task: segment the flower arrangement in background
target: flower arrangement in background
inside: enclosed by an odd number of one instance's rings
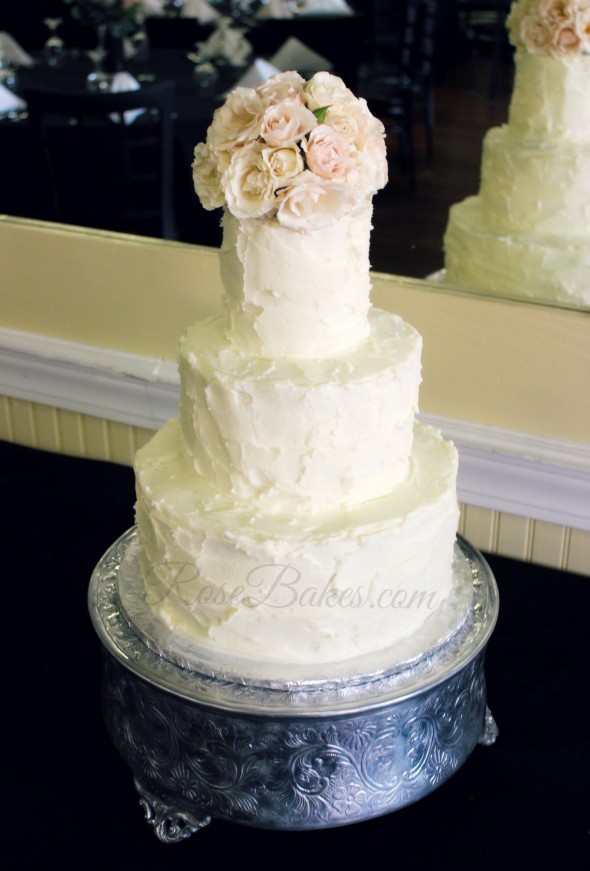
[[[64,0],[71,8],[71,15],[82,24],[97,28],[101,26],[105,26],[111,29],[116,29],[121,36],[134,32],[143,21],[143,12],[140,0]]]
[[[590,0],[517,0],[512,6],[507,21],[511,43],[517,48],[523,48],[531,54],[564,57],[590,53]]]
[[[205,142],[196,145],[193,167],[195,189],[205,210],[225,207],[238,219],[276,217],[280,224],[294,230],[318,229],[332,224],[370,198],[387,183],[387,163],[383,123],[371,114],[364,99],[357,99],[340,78],[325,72],[316,73],[307,83],[297,72],[283,72],[275,75],[256,88],[239,87],[230,92],[224,105],[215,111]]]

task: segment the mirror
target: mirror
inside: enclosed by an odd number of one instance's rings
[[[393,124],[388,135],[390,158],[390,182],[376,197],[370,262],[374,271],[422,279],[432,278],[442,292],[445,288],[443,239],[451,206],[479,192],[483,138],[489,129],[506,123],[512,91],[514,66],[512,52],[504,37],[500,53],[496,54],[485,27],[467,32],[462,8],[471,5],[467,0],[437,0],[438,32],[435,95],[435,128],[432,160],[428,156],[425,124],[420,103],[416,106],[414,133],[415,185],[400,158],[399,133]],[[217,213],[204,213],[192,191],[190,165],[193,145],[202,139],[215,104],[208,95],[197,98],[206,107],[196,122],[185,125],[180,148],[176,148],[175,194],[181,217],[178,240],[215,246],[220,239]],[[7,164],[15,169],[5,181],[0,203],[0,211],[20,217],[46,218],[36,210],[41,170],[21,128],[27,126],[5,120],[0,123],[0,133]],[[399,26],[399,5],[373,0],[373,30],[369,35],[371,58],[387,70]],[[20,42],[38,56],[47,33],[40,20],[64,5],[57,0],[25,0],[0,17],[0,26],[20,37],[24,14],[31,16],[39,25],[32,30],[30,46],[23,37]],[[40,75],[46,84],[53,83],[85,62],[91,68],[83,45],[60,69],[44,70],[37,64],[31,72],[23,68],[21,81]],[[180,66],[174,72],[190,78],[193,65],[184,52],[178,52]],[[68,50],[75,46],[74,36],[64,17],[63,35]],[[566,303],[530,300],[531,304],[573,307]],[[155,46],[149,64],[156,68],[159,49]],[[368,4],[361,1],[352,4],[357,10],[366,11]],[[193,105],[198,102],[193,89],[185,98]],[[141,78],[152,74],[138,68],[134,72]],[[486,296],[484,291],[461,290]],[[366,57],[361,59],[361,78]]]

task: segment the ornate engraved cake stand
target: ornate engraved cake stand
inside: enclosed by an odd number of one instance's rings
[[[432,621],[420,643],[408,642],[376,656],[358,658],[343,669],[325,666],[320,677],[281,667],[280,676],[248,664],[203,657],[198,660],[153,625],[142,600],[136,528],[125,533],[99,561],[89,585],[89,608],[104,654],[103,711],[111,739],[133,773],[142,806],[159,839],[168,843],[181,841],[216,818],[261,828],[299,830],[341,826],[385,814],[421,799],[449,778],[465,761],[478,743],[492,744],[498,731],[486,704],[483,656],[498,614],[498,595],[493,575],[483,557],[463,538],[457,539],[453,591],[446,613]]]

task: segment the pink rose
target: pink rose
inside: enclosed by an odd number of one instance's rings
[[[308,168],[322,179],[331,180],[340,180],[345,179],[352,165],[353,146],[350,140],[332,127],[322,123],[312,130],[305,146]]]
[[[581,49],[581,40],[574,26],[565,23],[563,26],[557,28],[554,34],[552,42],[552,47],[555,54],[559,56],[565,56],[579,53]]]
[[[313,128],[317,125],[317,120],[311,111],[307,109],[300,98],[296,97],[284,100],[267,108],[262,119],[260,134],[267,144],[276,146],[297,143]]]

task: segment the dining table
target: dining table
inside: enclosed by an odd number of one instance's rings
[[[218,245],[220,241],[219,217],[203,210],[193,191],[191,164],[195,145],[204,139],[214,111],[223,101],[225,93],[244,71],[228,65],[218,66],[218,78],[213,88],[198,87],[194,77],[194,63],[189,60],[186,51],[176,48],[152,49],[146,59],[129,59],[125,61],[125,70],[141,85],[148,82],[173,81],[175,85],[173,117],[174,131],[174,201],[178,240],[208,245]],[[52,211],[44,161],[25,112],[0,122],[0,147],[5,168],[10,166],[12,171],[6,172],[0,190],[0,213],[41,220],[52,220]],[[34,65],[18,69],[18,92],[24,95],[27,90],[52,90],[73,93],[85,93],[86,79],[93,69],[92,61],[85,52],[71,51],[58,67],[49,67],[37,56]]]
[[[221,242],[219,215],[203,210],[194,194],[191,168],[195,144],[204,140],[215,109],[222,104],[228,91],[237,84],[257,59],[268,59],[292,36],[317,53],[322,48],[333,69],[350,83],[361,57],[363,16],[328,16],[292,20],[267,20],[246,34],[253,50],[251,56],[242,64],[234,65],[231,58],[214,58],[215,80],[205,84],[195,76],[195,48],[212,33],[212,28],[187,19],[169,18],[146,19],[149,51],[124,57],[124,68],[139,83],[173,81],[175,86],[174,109],[174,200],[177,237],[179,241],[216,246]],[[0,190],[0,214],[44,220],[52,220],[51,198],[44,159],[32,134],[26,109],[0,118],[0,149],[5,167],[10,167],[10,172],[5,172]],[[40,49],[30,53],[33,64],[16,68],[16,93],[22,96],[28,90],[44,89],[84,94],[88,75],[93,71],[92,50],[86,45],[82,49],[66,43],[64,56],[58,64],[48,65]],[[347,35],[356,32],[358,49],[347,41]]]

